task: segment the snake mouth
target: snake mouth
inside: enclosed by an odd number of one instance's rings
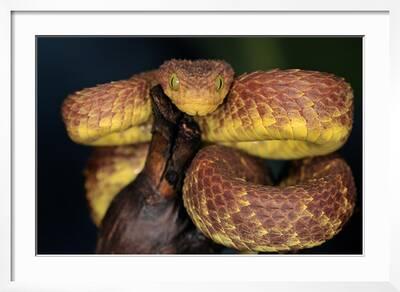
[[[199,102],[198,101],[194,102],[188,101],[180,103],[179,102],[175,102],[173,101],[177,108],[189,115],[192,116],[204,116],[211,113],[215,111],[222,102],[222,101],[219,103]]]

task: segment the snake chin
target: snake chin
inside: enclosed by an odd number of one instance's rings
[[[222,104],[227,94],[220,94],[211,90],[186,89],[181,92],[174,92],[170,90],[166,89],[165,93],[176,106],[179,109],[189,115],[196,116],[204,116],[213,112],[217,109],[218,106]]]

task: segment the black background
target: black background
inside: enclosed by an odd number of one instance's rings
[[[37,254],[89,254],[94,252],[96,237],[96,228],[90,219],[83,188],[83,169],[92,148],[73,143],[68,137],[61,119],[60,110],[62,102],[67,95],[83,88],[115,80],[125,79],[136,73],[156,68],[164,61],[173,58],[197,59],[202,58],[224,59],[232,65],[237,74],[259,70],[266,70],[274,68],[296,68],[329,72],[343,77],[353,86],[355,97],[355,110],[353,130],[349,139],[340,152],[352,168],[358,192],[355,212],[349,222],[337,236],[317,248],[300,251],[309,254],[362,254],[362,42],[362,38],[314,37],[276,38],[266,37],[179,37],[60,37],[38,36],[37,41],[37,203]],[[282,163],[270,162],[275,171],[279,170]]]

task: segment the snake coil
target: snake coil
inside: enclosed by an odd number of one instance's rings
[[[185,207],[193,222],[206,236],[223,245],[244,251],[285,251],[313,247],[321,244],[338,233],[350,217],[354,209],[356,192],[351,171],[345,161],[333,153],[345,143],[351,132],[353,116],[353,93],[350,85],[342,79],[331,74],[295,69],[287,70],[256,71],[236,77],[230,65],[223,61],[207,60],[188,61],[184,60],[169,60],[156,70],[135,75],[129,79],[100,85],[82,90],[68,96],[62,107],[62,114],[69,136],[77,143],[95,146],[119,146],[114,149],[99,148],[86,169],[86,187],[94,221],[99,224],[113,197],[139,173],[144,164],[146,147],[143,143],[138,147],[132,144],[148,142],[151,138],[152,115],[149,91],[155,84],[160,84],[164,92],[179,109],[195,118],[202,132],[202,140],[213,145],[205,147],[198,152],[186,175],[183,188],[183,196]],[[276,159],[296,159],[288,178],[276,186],[271,185],[262,160],[256,157]]]

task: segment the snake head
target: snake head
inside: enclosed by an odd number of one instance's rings
[[[165,62],[160,66],[157,78],[165,93],[180,110],[190,115],[204,116],[212,112],[221,104],[228,93],[234,77],[234,72],[231,66],[224,61],[218,60],[197,60],[193,61],[185,60],[177,60],[173,59]]]

